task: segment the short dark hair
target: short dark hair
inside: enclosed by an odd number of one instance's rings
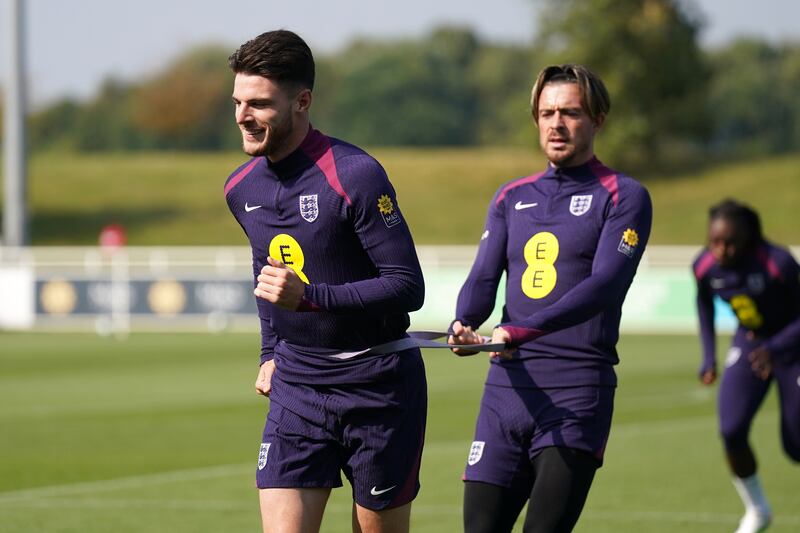
[[[531,92],[531,112],[535,121],[538,125],[538,116],[539,98],[544,86],[550,83],[575,83],[579,87],[582,106],[594,122],[601,115],[605,115],[609,112],[611,104],[608,92],[600,77],[585,66],[570,64],[562,65],[552,65],[544,68],[539,74]]]
[[[295,33],[287,30],[277,30],[263,33],[241,45],[228,59],[229,66],[235,73],[258,75],[269,79],[280,85],[289,85],[299,88],[306,88],[313,90],[315,78],[315,66],[312,52],[306,42]]]
[[[719,218],[734,222],[740,228],[747,232],[747,242],[749,247],[755,246],[763,240],[762,228],[759,215],[756,211],[749,206],[732,199],[726,199],[709,208],[709,222]]]

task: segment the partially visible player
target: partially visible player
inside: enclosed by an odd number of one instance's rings
[[[651,230],[652,207],[648,192],[639,182],[602,164],[594,155],[593,142],[611,106],[608,94],[601,79],[582,65],[557,65],[542,69],[532,90],[531,111],[548,164],[544,171],[511,181],[499,189],[492,200],[475,262],[458,298],[450,343],[480,344],[476,331],[492,312],[501,275],[507,273],[503,322],[493,330],[492,343],[507,343],[506,352],[493,353],[465,472],[464,521],[466,533],[509,533],[525,503],[529,503],[524,532],[559,533],[571,531],[579,517],[597,469],[601,464],[610,430],[616,381],[614,369],[622,305],[636,271]]]
[[[427,404],[425,373],[419,350],[391,348],[407,336],[408,312],[421,308],[425,291],[422,276],[411,234],[398,208],[395,192],[380,164],[360,148],[327,136],[309,125],[315,72],[312,52],[302,38],[286,30],[267,32],[239,47],[228,60],[234,73],[233,102],[245,152],[252,157],[227,179],[224,190],[228,206],[250,240],[262,342],[256,391],[271,398],[261,443],[256,476],[264,532],[318,532],[331,488],[342,485],[341,471],[353,486],[352,530],[367,533],[407,533],[411,503],[418,493]]]
[[[719,423],[728,463],[734,476],[733,483],[746,509],[736,533],[753,533],[769,527],[772,514],[758,477],[756,459],[748,440],[751,423],[772,382],[776,382],[780,393],[782,441],[785,451],[793,461],[800,461],[800,267],[788,251],[765,240],[757,213],[749,207],[731,199],[710,208],[707,247],[694,262],[693,268],[697,283],[697,303],[703,351],[700,379],[706,385],[714,383],[717,377],[714,317],[714,296],[718,296],[731,306],[738,319],[738,325],[726,361],[719,392]]]

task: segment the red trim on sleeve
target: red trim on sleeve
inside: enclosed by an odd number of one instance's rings
[[[244,168],[230,179],[226,184],[224,188],[224,194],[227,198],[229,191],[233,188],[247,176],[252,170],[258,162],[259,162],[260,158],[254,158],[251,162],[247,164]]]
[[[497,198],[495,205],[499,204],[505,197],[510,190],[517,187],[530,183],[532,183],[536,181],[543,176],[547,172],[540,172],[540,173],[521,178],[510,183],[503,188]]]
[[[500,327],[508,333],[511,339],[511,344],[517,346],[533,340],[547,333],[546,331],[530,328],[525,328],[506,325],[500,325]]]
[[[335,192],[345,199],[348,205],[352,205],[352,201],[345,191],[339,178],[335,163],[330,139],[315,129],[311,128],[308,134],[302,143],[300,147],[315,163],[325,176],[328,183]]]
[[[595,175],[597,175],[600,183],[610,193],[614,207],[617,206],[619,199],[619,191],[618,178],[616,172],[603,165],[595,156],[589,163],[590,168]]]
[[[710,251],[706,251],[703,256],[699,259],[694,268],[695,275],[698,280],[704,277],[705,275],[716,262],[716,261]]]

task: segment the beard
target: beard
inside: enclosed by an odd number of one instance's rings
[[[270,157],[280,152],[285,146],[293,130],[293,117],[289,112],[283,120],[274,125],[267,125],[265,128],[265,141],[254,146],[248,144],[243,138],[242,148],[245,153],[253,157],[265,156]]]
[[[586,158],[590,156],[591,152],[591,144],[586,142],[582,142],[578,139],[570,138],[561,149],[554,149],[546,142],[542,144],[542,148],[548,160],[557,167],[568,167],[583,163]]]

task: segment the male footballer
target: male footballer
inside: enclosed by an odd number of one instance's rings
[[[331,488],[341,486],[341,471],[353,486],[352,530],[362,532],[408,532],[411,502],[417,496],[426,418],[426,379],[419,349],[399,351],[391,347],[406,336],[410,312],[421,308],[424,296],[423,278],[410,232],[399,208],[395,192],[380,164],[361,149],[313,129],[309,117],[316,71],[311,50],[301,38],[288,30],[266,32],[240,46],[228,59],[234,74],[233,102],[245,152],[253,157],[233,172],[223,187],[228,206],[249,239],[252,250],[255,293],[261,327],[261,364],[256,383],[257,392],[271,399],[260,446],[256,476],[264,532],[318,532]]]
[[[593,142],[611,107],[607,90],[599,77],[581,65],[557,65],[542,69],[532,90],[531,110],[548,163],[544,170],[501,186],[491,201],[475,262],[460,292],[450,341],[457,344],[482,342],[476,331],[491,314],[502,273],[507,273],[502,323],[493,329],[492,343],[506,343],[506,351],[492,353],[474,436],[464,475],[464,524],[466,533],[510,533],[524,505],[528,503],[524,532],[571,532],[579,517],[597,468],[601,466],[611,424],[616,378],[613,366],[618,363],[616,348],[622,304],[642,256],[651,229],[652,207],[646,188],[633,179],[602,164],[594,155]]]

